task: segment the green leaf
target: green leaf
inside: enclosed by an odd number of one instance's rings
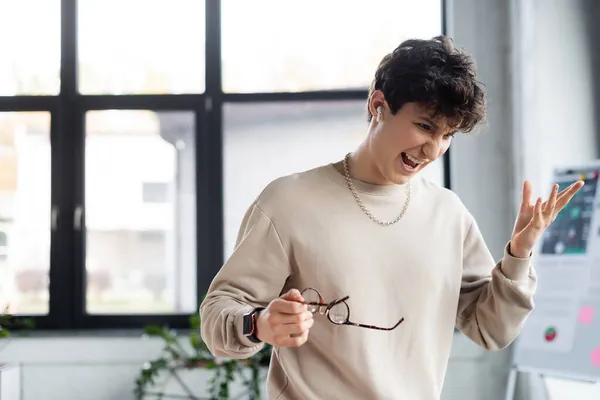
[[[171,356],[174,360],[179,360],[182,358],[180,352],[176,349],[171,347],[167,347],[166,350]]]
[[[206,364],[205,369],[206,369],[210,370],[215,369],[217,368],[217,364],[213,361],[210,361]]]
[[[164,328],[161,327],[156,325],[147,325],[144,329],[144,334],[151,336],[162,336],[162,332],[164,331]]]
[[[163,369],[168,367],[169,361],[166,359],[165,358],[161,358],[152,362],[151,365],[155,368],[159,369]]]
[[[200,318],[199,313],[194,313],[196,314],[191,315],[189,319],[189,321],[191,329],[199,331],[200,327]]]
[[[35,324],[34,320],[30,319],[26,319],[22,321],[22,324],[23,328],[28,329],[30,330],[35,328]]]
[[[200,333],[196,332],[191,332],[190,335],[189,340],[190,338],[190,344],[192,347],[197,353],[208,352],[208,349],[205,342],[202,339]]]
[[[144,328],[144,335],[151,336],[160,337],[170,344],[174,343],[176,340],[176,336],[175,332],[171,331],[166,327],[162,327],[155,325],[149,325]]]

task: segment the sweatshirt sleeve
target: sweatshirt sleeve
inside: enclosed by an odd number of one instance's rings
[[[463,261],[463,272],[457,314],[457,328],[473,341],[488,350],[504,349],[517,337],[526,319],[534,307],[533,298],[537,285],[537,277],[530,258],[515,258],[510,253],[510,242],[505,246],[503,258],[496,264],[486,245],[476,222],[473,220],[464,242]]]
[[[279,296],[291,271],[290,263],[280,237],[271,219],[254,203],[248,210],[244,216],[233,253],[214,278],[200,307],[201,335],[209,350],[216,357],[243,359],[250,357],[260,351],[263,345],[251,342],[242,333],[243,315],[255,307],[265,307],[275,298]]]

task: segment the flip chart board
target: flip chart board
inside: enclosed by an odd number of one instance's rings
[[[515,344],[514,365],[516,369],[533,370],[548,375],[585,380],[600,380],[600,187],[599,182],[600,162],[557,169],[553,173],[553,182],[559,184],[560,190],[583,178],[585,185],[559,214],[541,240],[534,256],[535,267],[538,274],[538,288],[535,298],[535,309],[526,322]]]

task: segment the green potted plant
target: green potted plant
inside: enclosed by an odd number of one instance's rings
[[[11,337],[11,330],[28,330],[33,329],[34,325],[33,321],[29,318],[22,318],[16,317],[10,313],[9,306],[6,306],[0,313],[0,353],[8,344]],[[1,358],[0,359],[0,365],[2,365]]]
[[[148,326],[144,329],[144,335],[160,339],[163,343],[163,350],[158,358],[149,361],[145,363],[136,381],[135,394],[138,400],[179,398],[180,399],[197,400],[209,398],[213,400],[228,400],[233,398],[232,387],[233,381],[241,383],[243,390],[242,397],[236,395],[235,399],[261,400],[261,386],[264,380],[264,375],[263,371],[268,364],[271,352],[270,346],[264,346],[260,352],[246,360],[223,360],[213,357],[202,340],[200,334],[200,319],[198,315],[193,315],[190,319],[191,332],[185,337],[168,328],[154,325]],[[210,374],[206,388],[194,390],[186,381],[183,375],[192,374],[196,379],[201,372],[206,372]],[[179,393],[175,394],[166,387],[165,381],[177,382]]]

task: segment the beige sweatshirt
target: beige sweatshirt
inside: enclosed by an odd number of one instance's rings
[[[235,250],[215,278],[201,307],[201,335],[215,356],[242,359],[257,353],[261,347],[242,336],[242,315],[254,307],[263,306],[290,289],[317,288],[326,302],[347,295],[351,322],[392,327],[401,317],[406,319],[392,332],[332,324],[326,317],[317,314],[307,342],[299,348],[276,348],[272,355],[267,384],[269,400],[386,399],[427,400],[440,399],[455,326],[475,342],[487,349],[501,349],[514,340],[533,307],[532,297],[536,288],[536,276],[529,260],[510,257],[508,243],[501,263],[495,263],[473,218],[455,194],[419,177],[412,180],[411,201],[403,218],[396,224],[386,227],[374,224],[360,208],[346,185],[344,177],[331,164],[281,178],[268,185],[248,210],[242,223]],[[354,180],[354,185],[367,208],[382,221],[393,220],[400,212],[406,198],[406,185],[377,186]]]

